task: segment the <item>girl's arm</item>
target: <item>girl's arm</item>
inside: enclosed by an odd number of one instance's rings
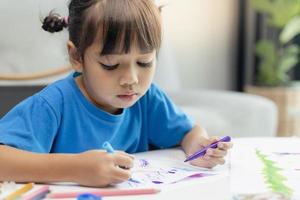
[[[4,145],[0,145],[0,181],[32,182],[74,182],[88,186],[98,186],[102,187],[110,184],[124,181],[130,178],[130,171],[119,167],[119,166],[123,166],[127,168],[131,168],[133,164],[133,157],[123,152],[117,152],[113,154],[109,154],[103,151],[97,150],[88,151],[78,154],[42,154],[25,151]]]
[[[197,151],[205,147],[218,140],[218,138],[214,137],[209,138],[206,132],[203,128],[198,125],[195,125],[192,129],[192,130],[187,133],[183,139],[181,143],[181,145],[186,155],[189,156],[196,152]],[[228,150],[232,147],[232,143],[230,142],[222,142],[218,144],[218,148],[214,149],[209,149],[207,150],[205,155],[189,162],[192,164],[200,167],[204,167],[211,168],[219,164],[223,164],[225,163],[224,156],[226,156]]]

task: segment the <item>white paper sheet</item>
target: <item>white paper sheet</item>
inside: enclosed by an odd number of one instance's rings
[[[212,176],[218,174],[218,172],[206,169],[198,168],[199,167],[194,167],[186,163],[169,159],[151,159],[139,158],[135,160],[134,168],[132,170],[132,177],[130,180],[116,186],[120,188],[148,187],[158,187],[169,184],[174,184],[180,181],[190,178],[202,178],[208,176]]]
[[[231,168],[230,172],[231,182],[231,192],[234,194],[257,194],[262,193],[264,194],[270,192],[268,185],[265,181],[263,171],[264,167],[263,163],[256,154],[256,150],[258,150],[264,155],[266,155],[268,160],[272,160],[277,167],[281,168],[280,174],[286,178],[285,184],[293,190],[293,199],[300,199],[300,153],[300,142],[299,138],[243,138],[233,140],[234,146],[231,153]]]

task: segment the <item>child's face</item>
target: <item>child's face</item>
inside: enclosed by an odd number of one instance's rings
[[[99,44],[95,44],[88,48],[85,53],[84,62],[82,69],[83,75],[78,77],[77,82],[79,84],[80,88],[89,100],[99,107],[110,113],[117,113],[122,108],[126,108],[131,106],[141,97],[146,93],[153,79],[156,65],[156,51],[145,53],[140,52],[136,47],[132,47],[130,52],[127,54],[100,55],[99,48]]]

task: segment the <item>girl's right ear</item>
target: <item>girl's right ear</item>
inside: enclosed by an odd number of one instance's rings
[[[77,49],[73,43],[72,41],[68,41],[67,43],[67,47],[69,56],[69,60],[71,64],[73,69],[77,72],[82,72],[82,62],[80,56],[78,54]]]

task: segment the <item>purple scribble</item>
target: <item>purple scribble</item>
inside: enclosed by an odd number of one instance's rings
[[[177,181],[173,182],[172,183],[172,184],[183,181],[187,180],[191,178],[200,178],[208,176],[214,175],[216,174],[212,174],[200,173],[196,173],[198,174],[194,174],[189,176]]]
[[[174,174],[178,171],[175,169],[171,169],[173,170],[169,170],[168,173]]]
[[[134,179],[130,178],[129,181],[135,183],[141,183],[139,181]]]
[[[275,154],[283,156],[286,155],[300,155],[300,152],[272,152]]]
[[[164,182],[160,181],[151,181],[155,184],[162,184]]]
[[[148,161],[144,159],[140,159],[139,162],[140,160],[140,165],[141,167],[145,167],[149,165],[149,162]]]
[[[198,173],[196,174],[192,174],[194,175],[189,176],[189,178],[198,178],[212,175],[212,174]]]

